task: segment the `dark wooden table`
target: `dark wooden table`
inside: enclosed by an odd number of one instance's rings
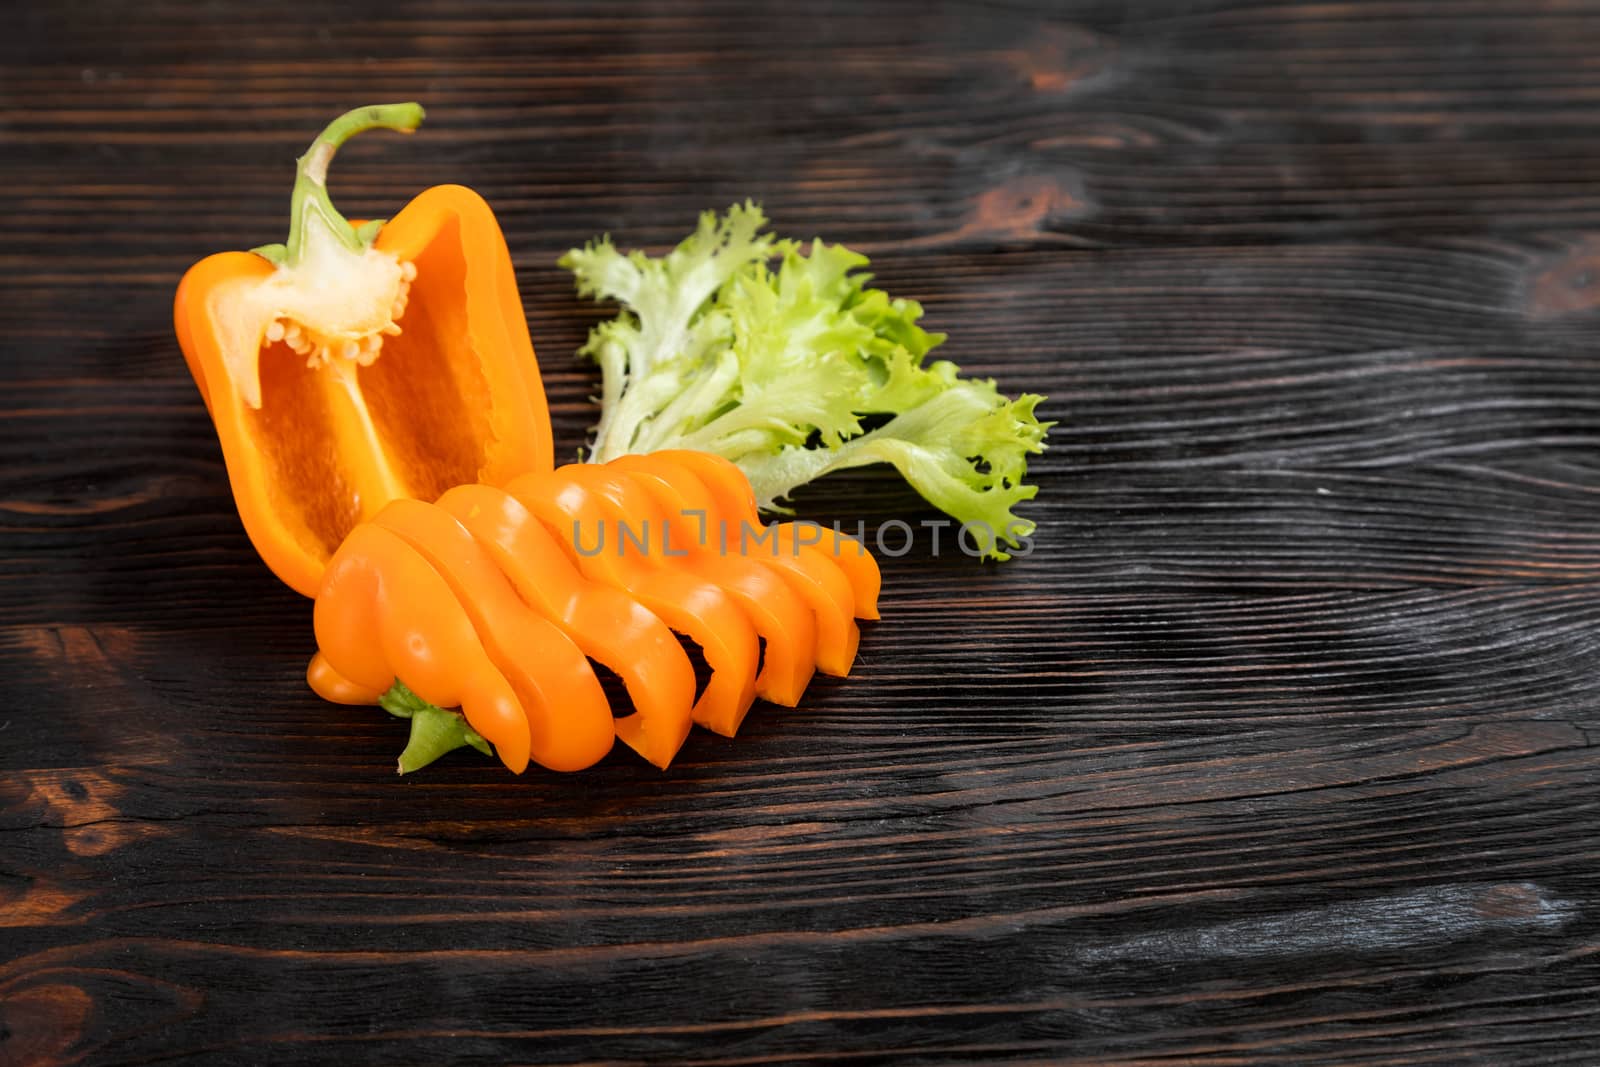
[[[1600,4],[1571,2],[833,4],[184,3],[14,4],[0,43],[0,262],[0,460],[0,1063],[633,1062],[1595,1064],[1600,1056],[1600,389]],[[304,687],[311,605],[273,581],[241,533],[212,429],[170,334],[171,293],[184,267],[210,251],[281,239],[293,158],[327,117],[358,103],[413,98],[431,111],[416,139],[371,135],[340,155],[334,193],[352,214],[382,215],[437,181],[473,185],[497,208],[516,261],[564,456],[582,443],[598,378],[572,355],[600,310],[579,301],[555,257],[599,231],[657,250],[687,231],[697,211],[755,197],[786,232],[859,246],[890,291],[922,300],[951,357],[1013,391],[1042,391],[1059,426],[1039,463],[1036,552],[999,567],[928,547],[885,561],[885,609],[850,680],[819,680],[800,709],[758,708],[735,743],[698,733],[665,775],[620,751],[586,774],[511,776],[467,751],[402,781],[391,770],[405,727],[381,712],[324,705]],[[862,471],[804,494],[809,516],[918,521],[935,516],[889,475]]]

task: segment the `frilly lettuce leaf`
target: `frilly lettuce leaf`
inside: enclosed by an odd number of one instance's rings
[[[696,448],[732,459],[749,475],[762,508],[776,510],[797,487],[834,470],[889,462],[929,501],[965,525],[986,554],[1003,560],[1035,527],[1012,510],[1038,490],[1024,483],[1027,454],[1043,451],[1047,424],[1033,414],[1040,397],[1029,394],[1008,401],[990,380],[960,378],[954,363],[924,359],[945,337],[920,328],[921,306],[868,287],[867,258],[842,246],[778,240],[762,232],[767,221],[759,207],[748,203],[701,216],[696,231],[663,258],[618,251],[608,237],[567,253],[560,264],[575,273],[579,294],[622,304],[620,315],[594,328],[582,350],[602,366],[602,412],[589,458],[600,463],[624,454],[671,448]]]

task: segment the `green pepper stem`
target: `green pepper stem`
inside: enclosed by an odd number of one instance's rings
[[[359,233],[333,205],[326,189],[327,170],[336,151],[354,135],[374,128],[384,128],[407,134],[414,131],[424,119],[424,109],[415,102],[358,107],[336,118],[323,130],[297,162],[297,173],[291,197],[291,222],[287,244],[263,246],[255,251],[275,263],[297,264],[302,256],[309,227],[320,226],[354,252],[363,252],[375,234],[375,229],[369,226]]]
[[[463,715],[433,706],[413,712],[408,743],[398,759],[398,773],[405,774],[422,768],[455,749],[469,745],[478,748],[486,747],[485,740],[467,725]]]
[[[394,685],[379,700],[380,705],[392,714],[411,721],[409,741],[398,761],[398,772],[402,775],[426,766],[452,750],[469,745],[486,755],[492,756],[492,749],[486,740],[469,726],[462,714],[441,708],[422,699],[396,678]]]

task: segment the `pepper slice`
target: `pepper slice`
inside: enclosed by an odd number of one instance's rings
[[[676,637],[660,619],[623,591],[586,579],[569,560],[566,549],[528,509],[503,490],[483,485],[462,485],[443,494],[437,505],[455,517],[487,551],[527,604],[559,626],[583,652],[615,672],[623,681],[636,713],[614,720],[615,735],[651,763],[665,770],[689,735],[696,685],[693,669]]]
[[[776,540],[769,555],[793,557],[823,556],[840,568],[852,588],[855,618],[871,620],[879,619],[878,602],[881,589],[881,573],[874,557],[862,542],[838,530],[824,530],[812,523],[788,522],[774,525]],[[754,493],[742,471],[726,458],[696,451],[679,449],[651,453],[652,468],[661,471],[684,470],[713,493],[707,506],[734,530],[745,524],[755,527],[761,523]],[[611,463],[626,465],[633,464],[641,457],[624,455]]]
[[[211,255],[187,271],[174,298],[174,325],[184,356],[216,427],[239,515],[257,551],[277,576],[302,594],[315,596],[325,565],[348,533],[394,498],[432,499],[452,485],[480,481],[499,485],[518,474],[553,466],[547,407],[505,240],[488,205],[471,190],[447,184],[423,191],[390,221],[352,225],[331,205],[325,185],[328,164],[343,141],[369,128],[413,131],[424,114],[416,103],[357,108],[331,123],[300,159],[291,205],[291,232],[286,244]]]
[[[780,545],[776,531],[759,523],[752,494],[745,509],[742,493],[749,493],[748,481],[731,463],[703,452],[666,451],[642,457],[622,457],[611,462],[624,470],[640,469],[642,460],[666,477],[696,509],[707,511],[716,527],[719,552],[736,550],[776,572],[814,611],[816,623],[816,667],[824,673],[840,677],[848,675],[859,645],[860,632],[854,618],[856,596],[842,568],[810,544]],[[702,468],[711,476],[702,480],[698,475]]]
[[[517,477],[505,488],[548,527],[584,576],[625,590],[674,630],[688,636],[700,646],[712,674],[692,711],[693,722],[731,737],[753,703],[759,650],[756,632],[740,610],[717,586],[676,568],[655,565],[650,559],[599,545],[589,552],[588,542],[608,529],[619,536],[628,519],[606,488],[617,475],[583,464],[569,464],[552,473]]]
[[[386,689],[376,689],[363,686],[346,678],[333,668],[320,650],[313,655],[307,669],[307,682],[311,689],[324,699],[334,703],[349,705],[374,705],[379,703]]]
[[[322,678],[331,691],[317,690],[330,699],[362,690],[385,692],[399,679],[424,700],[441,708],[460,707],[468,725],[491,742],[503,763],[516,774],[525,770],[530,758],[530,723],[512,686],[491,661],[473,625],[444,578],[410,545],[388,530],[365,523],[353,529],[326,568],[313,611],[314,630],[323,662],[308,673],[313,683]]]
[[[881,572],[873,556],[861,541],[838,530],[823,528],[814,523],[789,521],[772,526],[776,540],[776,550],[779,555],[803,555],[809,550],[823,555],[841,570],[852,590],[855,617],[864,620],[879,619],[878,601],[881,585]]]
[[[404,539],[438,571],[473,624],[490,659],[511,684],[529,717],[531,758],[542,766],[559,771],[581,770],[595,764],[609,752],[615,736],[609,703],[586,657],[564,632],[524,603],[489,554],[453,516],[435,505],[413,500],[395,500],[385,507],[372,522]]]
[[[818,639],[814,614],[783,580],[759,562],[736,554],[715,543],[699,521],[707,514],[658,471],[647,461],[625,466],[625,475],[617,481],[619,501],[642,531],[658,531],[652,550],[665,558],[674,557],[694,573],[718,585],[740,606],[764,643],[761,669],[756,681],[756,694],[769,701],[791,707],[798,704],[817,667]]]

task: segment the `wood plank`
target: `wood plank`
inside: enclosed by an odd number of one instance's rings
[[[1436,1064],[1592,1064],[1600,1047],[1600,802],[1597,629],[1600,624],[1600,184],[1599,4],[1584,0],[823,3],[801,6],[408,0],[384,4],[108,2],[21,5],[0,37],[0,271],[0,679],[0,1065],[374,1061],[595,1063]],[[399,781],[391,768],[405,727],[379,710],[325,705],[304,687],[311,604],[273,581],[242,535],[213,433],[170,335],[172,287],[201,255],[281,238],[292,159],[329,115],[366,100],[418,98],[431,114],[417,138],[365,137],[340,154],[332,187],[351,215],[388,215],[426,185],[457,180],[487,195],[510,241],[563,456],[583,443],[598,377],[570,356],[607,310],[579,302],[555,258],[596,234],[660,251],[707,209],[760,199],[782,232],[861,247],[884,288],[921,301],[950,358],[1012,392],[1046,393],[1052,449],[1035,462],[1034,551],[1003,566],[974,564],[888,471],[853,472],[802,492],[803,514],[849,525],[909,522],[913,549],[884,555],[884,620],[867,626],[853,677],[815,681],[799,709],[756,708],[735,742],[698,732],[668,774],[619,751],[585,775],[505,774],[467,752]]]

